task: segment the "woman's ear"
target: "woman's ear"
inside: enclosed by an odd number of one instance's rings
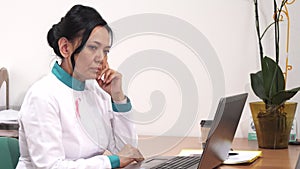
[[[58,40],[58,44],[61,55],[65,58],[67,58],[71,56],[72,52],[71,48],[71,44],[67,38],[63,37],[62,37]]]

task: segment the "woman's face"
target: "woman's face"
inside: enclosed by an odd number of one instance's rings
[[[101,73],[105,68],[108,68],[107,59],[107,53],[109,52],[110,48],[110,37],[108,32],[106,28],[101,26],[96,26],[93,30],[90,35],[90,36],[81,52],[75,55],[75,66],[74,70],[73,75],[76,79],[83,81],[89,79],[96,79]]]

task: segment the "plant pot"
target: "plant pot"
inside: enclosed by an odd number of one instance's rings
[[[289,137],[290,139],[290,133],[296,110],[297,104],[296,102],[287,102],[283,105],[274,107],[269,107],[266,111],[266,106],[264,102],[251,102],[250,105],[252,116],[254,123],[256,131],[258,143],[259,148],[274,149],[283,149],[288,147]]]

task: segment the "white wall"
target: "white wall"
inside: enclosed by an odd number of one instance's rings
[[[0,31],[0,42],[1,46],[0,67],[4,66],[8,69],[10,77],[10,104],[15,105],[21,105],[25,93],[32,83],[49,72],[51,63],[55,57],[46,40],[46,34],[52,24],[57,23],[70,7],[77,3],[94,6],[113,27],[116,37],[116,43],[110,54],[109,62],[113,68],[122,70],[125,77],[129,74],[125,82],[126,91],[131,98],[135,112],[139,115],[146,115],[136,119],[138,132],[142,134],[153,134],[158,135],[165,134],[170,129],[175,129],[168,134],[177,135],[199,136],[199,120],[213,117],[217,100],[220,96],[246,92],[250,93],[237,133],[237,137],[247,137],[248,125],[250,113],[248,102],[258,100],[250,88],[249,79],[249,73],[258,71],[259,65],[258,55],[254,22],[253,0],[217,0],[213,1],[195,0],[182,1],[176,0],[128,0],[118,1],[114,0],[80,1],[67,0],[61,1],[56,0],[40,1],[1,2],[0,11],[1,24]],[[299,55],[300,33],[300,11],[299,1],[289,8],[292,20],[290,52],[290,61],[293,65],[293,70],[289,74],[288,88],[295,87],[300,84],[300,59]],[[142,59],[137,65],[142,64],[147,65],[132,75],[136,65],[130,59],[136,56],[143,56],[140,52],[160,56],[158,59],[146,61]],[[157,20],[147,20],[128,25],[130,18],[139,15],[143,18],[145,14]],[[139,35],[134,32],[125,38],[123,30],[140,29]],[[155,24],[153,28],[163,28],[154,31],[144,30],[144,24]],[[192,92],[191,101],[183,97],[186,91]],[[203,35],[202,39],[195,35],[195,38],[188,29],[196,30],[199,35]],[[186,130],[179,131],[174,125],[182,125]],[[174,34],[163,32],[164,28],[174,30]],[[181,24],[173,25],[170,18]],[[269,18],[267,13],[261,17],[265,20]],[[299,101],[299,93],[293,100]],[[161,14],[162,18],[156,18],[157,14]],[[184,67],[174,67],[176,63]],[[181,109],[183,105],[188,105],[186,109]],[[165,55],[170,56],[171,60],[165,57],[161,57]],[[183,69],[190,74],[185,76]],[[270,22],[270,20],[261,24],[263,25]],[[164,23],[165,19],[171,23]],[[160,65],[160,67],[153,65],[151,63]],[[208,48],[203,46],[208,44]],[[150,115],[155,114],[154,118]],[[189,119],[190,114],[193,118]]]

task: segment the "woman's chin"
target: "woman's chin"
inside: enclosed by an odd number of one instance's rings
[[[92,75],[90,79],[97,79],[99,75],[95,74],[93,75]]]

